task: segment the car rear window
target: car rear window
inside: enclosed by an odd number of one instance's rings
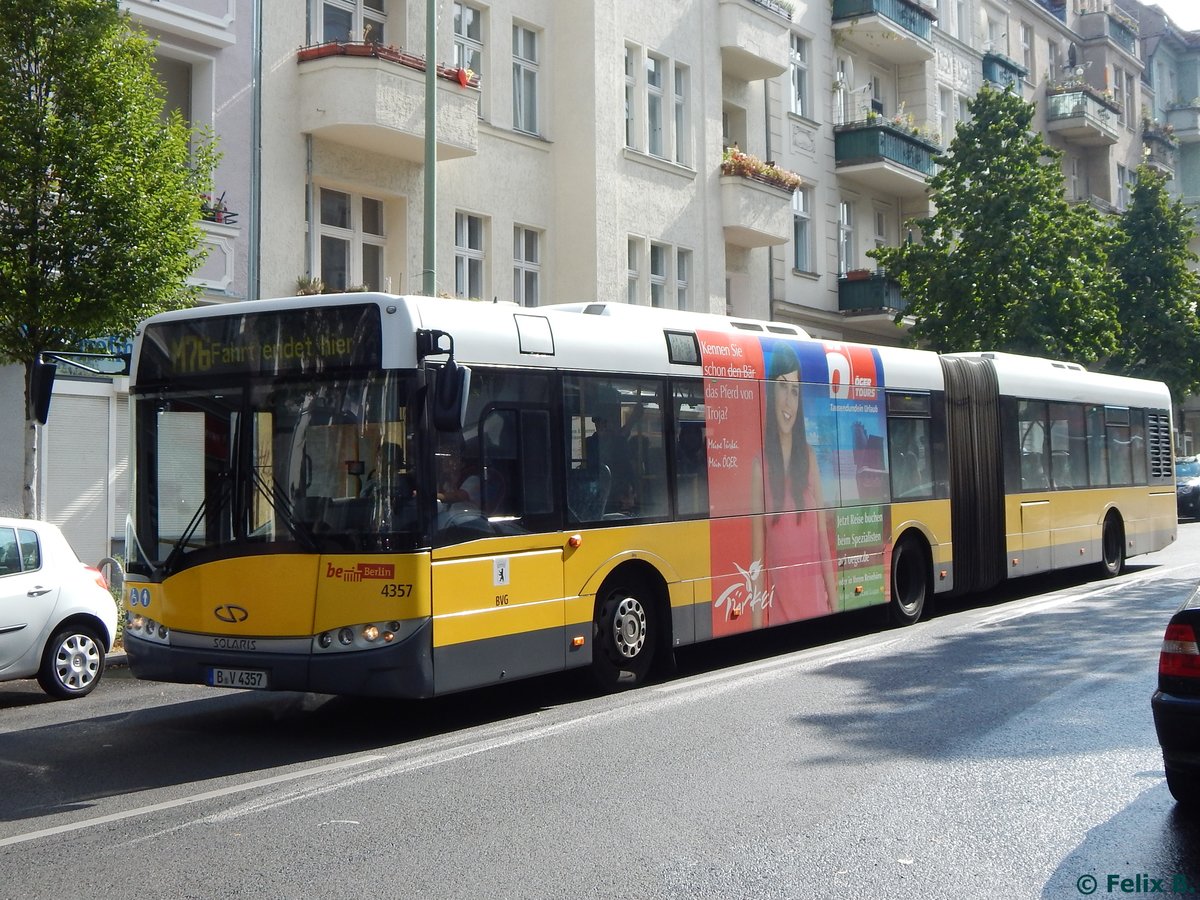
[[[24,571],[38,570],[42,564],[40,545],[36,532],[28,529],[18,529],[17,533],[21,559]]]
[[[40,545],[36,532],[30,529],[15,529],[11,527],[0,527],[0,576],[35,570],[40,568],[42,564]]]
[[[22,563],[15,529],[7,527],[0,527],[0,576],[22,572]]]

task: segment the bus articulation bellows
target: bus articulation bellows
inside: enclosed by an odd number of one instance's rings
[[[1170,396],[1159,383],[1089,373],[1078,365],[999,354],[952,355],[815,340],[793,325],[598,303],[544,307],[358,293],[231,304],[156,315],[138,329],[131,378],[132,463],[125,643],[132,673],[139,678],[246,688],[422,698],[554,671],[587,667],[605,687],[637,683],[677,646],[867,606],[885,606],[896,623],[915,623],[933,597],[983,590],[1012,577],[1088,564],[1116,576],[1129,556],[1161,549],[1176,538]]]

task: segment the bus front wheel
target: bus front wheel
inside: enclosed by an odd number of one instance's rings
[[[634,584],[621,582],[607,588],[597,598],[593,626],[593,649],[592,672],[595,681],[603,690],[613,690],[636,686],[644,681],[651,668],[658,638],[654,607],[646,590]]]
[[[889,605],[889,617],[894,624],[907,626],[916,623],[922,615],[929,591],[929,568],[924,547],[921,542],[911,536],[905,536],[895,547],[892,554],[891,577],[891,597]]]
[[[1126,559],[1125,552],[1125,538],[1123,526],[1119,515],[1114,512],[1110,512],[1104,521],[1102,533],[1102,555],[1101,572],[1106,577],[1115,577],[1123,571]]]

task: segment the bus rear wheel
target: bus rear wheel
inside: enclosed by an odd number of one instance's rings
[[[1114,577],[1120,574],[1124,569],[1126,559],[1125,552],[1125,538],[1123,524],[1119,516],[1114,512],[1110,512],[1104,521],[1102,533],[1102,553],[1101,572],[1106,577]]]
[[[922,615],[929,591],[929,568],[924,547],[921,542],[911,536],[905,536],[895,547],[892,554],[891,577],[891,597],[889,605],[889,618],[894,624],[905,626],[915,624]]]
[[[597,599],[593,623],[593,646],[592,675],[598,686],[605,690],[615,690],[636,686],[645,680],[651,668],[658,639],[655,611],[647,591],[637,585],[621,582],[603,590]]]

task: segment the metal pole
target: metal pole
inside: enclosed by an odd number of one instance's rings
[[[423,292],[426,296],[434,296],[436,291],[436,112],[437,64],[436,60],[437,34],[437,0],[426,0],[427,8],[426,24],[425,119],[424,174]]]

